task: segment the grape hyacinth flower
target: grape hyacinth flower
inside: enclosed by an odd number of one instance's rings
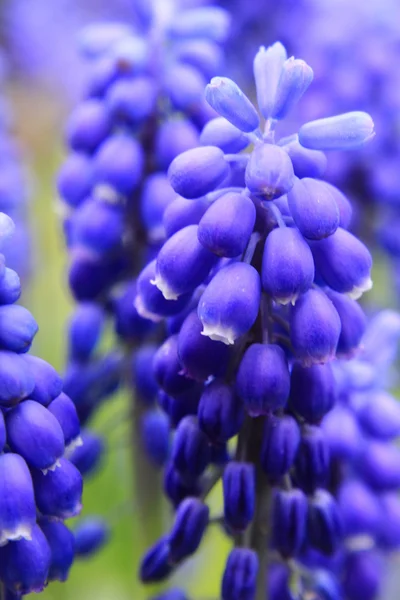
[[[164,489],[179,517],[197,497],[203,504],[216,483],[223,478],[224,506],[221,522],[236,546],[228,557],[221,588],[222,600],[265,598],[270,575],[270,553],[288,567],[296,582],[291,592],[296,599],[328,586],[320,571],[336,551],[345,551],[343,519],[337,495],[336,464],[322,425],[334,412],[339,392],[335,366],[347,356],[358,360],[366,323],[360,308],[353,309],[354,299],[370,288],[371,255],[358,239],[346,230],[350,204],[338,190],[321,180],[321,152],[337,144],[348,150],[350,134],[352,147],[360,147],[374,134],[369,115],[340,117],[312,126],[312,134],[318,137],[318,152],[301,145],[301,137],[275,138],[281,122],[310,85],[313,71],[304,61],[288,59],[284,47],[278,43],[267,50],[262,48],[253,61],[260,114],[234,81],[223,77],[213,78],[206,88],[206,99],[219,116],[208,123],[200,137],[200,146],[177,155],[169,167],[170,184],[181,197],[174,214],[179,222],[156,256],[153,283],[167,302],[178,302],[187,294],[193,295],[186,308],[172,318],[159,313],[159,319],[165,319],[169,336],[154,356],[153,367],[160,389],[158,402],[176,428],[170,459],[165,471]],[[176,525],[147,551],[139,571],[143,582],[165,580],[186,557],[173,551]],[[392,491],[397,477],[394,457],[375,444],[363,468],[374,472],[373,464],[388,461],[386,477],[379,484]],[[306,160],[292,160],[294,142]],[[235,457],[225,443],[237,435]],[[203,213],[195,207],[206,199],[210,206]],[[224,365],[229,348],[229,364],[217,373],[215,367]],[[348,263],[337,257],[339,252],[348,254]],[[335,579],[339,573],[329,571],[326,577]],[[354,330],[350,325],[354,313],[357,317]],[[352,124],[348,136],[344,124]],[[209,341],[203,345],[198,333]]]
[[[52,580],[65,581],[74,559],[73,534],[63,522],[81,511],[82,478],[79,472],[66,457],[69,448],[80,443],[80,425],[75,405],[63,391],[63,381],[51,365],[40,358],[27,353],[39,327],[30,312],[15,303],[19,298],[21,287],[16,272],[8,268],[3,253],[1,256],[0,284],[2,291],[0,306],[4,316],[0,321],[1,368],[0,375],[0,550],[1,557],[0,580],[5,595],[14,593],[16,598],[34,592],[39,592]],[[14,226],[10,217],[0,212],[0,252],[6,243],[11,245]]]
[[[86,70],[84,95],[68,119],[64,138],[69,152],[58,175],[58,190],[64,210],[64,231],[69,254],[69,286],[77,304],[68,326],[68,362],[66,367],[64,388],[75,404],[82,423],[87,423],[100,404],[124,382],[133,393],[135,404],[135,439],[139,440],[138,461],[144,452],[156,468],[163,466],[170,451],[169,422],[159,410],[157,402],[157,384],[154,378],[141,387],[150,363],[143,357],[147,350],[146,339],[150,338],[147,357],[151,363],[153,353],[150,346],[163,340],[165,333],[159,322],[164,316],[172,317],[183,310],[191,300],[191,283],[164,288],[164,296],[152,282],[161,282],[165,274],[160,260],[157,265],[148,262],[167,238],[168,227],[163,221],[164,210],[176,201],[176,194],[167,177],[166,170],[177,155],[198,145],[201,128],[215,114],[203,97],[207,78],[217,73],[222,61],[221,45],[226,37],[230,20],[228,12],[216,6],[192,6],[185,1],[151,2],[147,8],[140,2],[133,3],[134,22],[108,22],[86,25],[79,37],[79,51]],[[180,253],[180,243],[192,243],[194,269],[182,264],[187,279],[198,285],[219,260],[213,252],[203,247],[197,238],[197,224],[191,216],[181,215],[191,227],[179,239],[169,238],[170,250]],[[104,351],[101,346],[102,334],[110,322],[115,331],[118,347]],[[223,172],[229,174],[229,168],[220,149],[213,148],[207,164],[215,166],[215,153],[221,155]],[[190,373],[194,358],[185,354],[185,342],[182,338],[180,348]],[[217,169],[210,176],[214,184],[224,177]],[[202,380],[209,376],[205,365],[196,375]],[[197,269],[199,251],[205,263]]]

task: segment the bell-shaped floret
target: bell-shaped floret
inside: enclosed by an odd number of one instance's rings
[[[22,457],[17,454],[9,453],[0,455],[0,546],[4,545],[7,541],[13,540],[26,539],[31,540],[32,532],[36,522],[36,512],[34,492],[31,476],[27,465]]]
[[[215,274],[200,299],[198,309],[198,315],[203,324],[203,334],[214,340],[223,342],[227,344],[234,344],[235,340],[249,331],[257,318],[261,295],[261,285],[259,275],[253,266],[243,263],[235,262],[224,267]]]
[[[45,518],[41,518],[39,522],[40,527],[45,536],[50,548],[51,554],[51,559],[49,573],[48,577],[49,581],[65,581],[68,579],[69,571],[72,565],[74,558],[74,535],[64,523]]]
[[[246,410],[253,417],[259,416],[284,407],[289,396],[290,378],[286,356],[281,347],[274,344],[252,344],[246,351],[241,361],[236,378],[236,390],[243,402]]]
[[[76,516],[80,513],[82,506],[81,502],[82,492],[82,477],[78,470],[72,463],[61,457],[59,466],[53,470],[49,471],[45,474],[41,471],[36,469],[32,469],[32,477],[34,488],[37,507],[44,516],[66,519]]]
[[[289,470],[292,466],[297,453],[300,441],[300,429],[295,419],[291,415],[277,416],[271,414],[267,416],[264,429],[261,453],[261,464],[270,482],[275,483],[279,481]]]
[[[317,240],[325,238],[331,235],[337,230],[340,220],[340,212],[334,196],[325,182],[307,177],[296,181],[293,187],[288,194],[288,202],[291,213],[295,223],[302,235],[308,239]]]
[[[35,381],[32,373],[27,368],[23,357],[13,352],[4,351],[0,351],[0,405],[8,408],[16,404],[30,395],[35,387]]]
[[[306,537],[307,519],[307,499],[304,493],[298,489],[290,490],[276,490],[273,496],[271,512],[272,534],[272,544],[275,550],[285,559],[296,556],[299,552]]]
[[[253,600],[255,597],[258,571],[259,569],[259,561],[256,551],[246,548],[234,548],[229,554],[225,568],[222,581],[221,600],[234,600],[239,598],[245,600]]]
[[[55,417],[59,423],[63,432],[64,438],[64,443],[67,450],[70,450],[81,443],[80,434],[80,424],[76,408],[74,402],[63,392],[48,405],[48,409]]]
[[[28,351],[38,330],[38,326],[32,314],[25,307],[18,305],[4,305],[0,307],[0,348],[19,353],[24,353]]]
[[[154,283],[167,300],[175,300],[181,295],[192,291],[205,280],[211,269],[217,262],[217,256],[208,250],[199,242],[197,234],[199,228],[195,225],[189,225],[169,238],[159,252],[156,262],[156,271]]]
[[[224,180],[229,175],[230,169],[228,162],[225,160],[223,151],[214,146],[205,146],[191,149],[184,152],[175,158],[172,162],[168,170],[168,176],[173,189],[184,198],[193,199],[199,198],[216,189]]]
[[[318,423],[333,407],[336,397],[336,384],[334,374],[330,364],[320,365],[316,364],[309,367],[304,367],[299,363],[295,362],[293,366],[291,374],[290,397],[290,408],[298,415],[310,423]]]
[[[214,443],[220,444],[227,441],[238,433],[243,423],[244,415],[243,404],[232,387],[219,380],[215,380],[206,386],[202,394],[198,408],[199,427],[210,439]]]
[[[62,379],[55,369],[47,362],[40,358],[32,355],[28,355],[23,358],[27,362],[27,366],[31,371],[35,380],[35,386],[33,391],[30,395],[30,399],[34,400],[45,406],[46,406],[61,393],[63,384]]]
[[[324,554],[331,555],[337,550],[342,539],[343,533],[343,525],[339,508],[335,500],[327,490],[319,489],[310,500],[309,505],[307,527],[307,534],[310,545]]]
[[[254,464],[234,461],[228,464],[224,470],[223,479],[224,513],[225,524],[234,531],[244,531],[253,519],[255,508],[255,479]]]
[[[273,144],[263,143],[257,143],[251,154],[246,168],[245,177],[246,186],[252,193],[256,194],[266,200],[273,200],[285,194],[291,190],[296,180],[293,169],[292,163],[287,153],[280,147]]]
[[[35,525],[32,531],[32,535],[31,539],[25,539],[11,542],[0,548],[0,574],[1,578],[8,590],[13,592],[19,596],[35,592],[37,593],[43,591],[47,583],[51,561],[51,550],[44,534],[38,525]]]
[[[215,146],[219,148],[225,153],[238,153],[249,145],[249,139],[242,131],[233,125],[226,119],[223,117],[218,117],[210,120],[203,129],[200,135],[200,144],[203,146]]]
[[[291,341],[296,358],[305,366],[321,363],[326,363],[334,358],[339,339],[341,328],[340,318],[334,306],[325,293],[317,289],[311,289],[300,297],[292,309],[291,316],[291,329],[290,333]]]
[[[313,78],[313,70],[305,61],[291,57],[283,63],[281,72],[277,88],[271,117],[275,119],[280,120],[286,117],[288,113],[300,99],[311,83]]]
[[[314,279],[314,260],[309,247],[297,229],[288,227],[278,227],[270,232],[265,241],[261,275],[263,288],[275,301],[281,304],[295,303],[299,295],[310,289]]]
[[[25,459],[29,466],[44,470],[53,468],[64,453],[64,438],[63,431],[57,419],[47,408],[31,399],[21,403],[8,412],[6,416],[7,436],[8,444],[13,451],[17,452]]]
[[[371,274],[372,262],[371,254],[363,243],[351,233],[339,227],[336,232],[329,238],[312,243],[311,247],[317,271],[327,285],[337,292],[344,293],[357,300],[364,292],[372,288]]]
[[[185,558],[195,553],[199,546],[208,525],[209,517],[209,507],[197,498],[186,498],[179,506],[175,515],[175,519],[171,531],[168,536],[168,540],[170,548],[170,560],[173,562],[179,562]]]
[[[254,59],[253,69],[256,86],[258,105],[261,112],[265,119],[270,119],[274,107],[278,85],[281,75],[283,66],[287,58],[287,54],[285,48],[279,41],[267,48],[261,46]]]

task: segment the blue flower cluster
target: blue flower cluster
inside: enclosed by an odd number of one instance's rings
[[[268,584],[272,598],[301,597],[307,592],[330,594],[338,587],[331,570],[323,575],[303,558],[307,552],[322,559],[343,548],[343,519],[336,492],[342,474],[337,472],[321,421],[333,408],[338,395],[336,360],[357,355],[367,321],[356,299],[371,287],[370,273],[372,260],[368,250],[348,229],[352,213],[351,203],[338,189],[322,180],[327,160],[323,150],[360,148],[375,135],[372,119],[367,113],[355,112],[305,123],[296,134],[276,141],[276,129],[313,81],[313,72],[305,61],[287,57],[285,49],[279,42],[268,48],[261,48],[253,61],[259,110],[265,122],[262,131],[259,113],[238,86],[226,77],[214,77],[206,88],[206,99],[219,115],[207,123],[200,134],[200,146],[183,152],[170,163],[168,177],[178,196],[165,208],[163,220],[168,239],[138,277],[135,307],[144,307],[153,319],[165,317],[169,336],[153,355],[153,373],[159,388],[159,402],[175,431],[169,463],[165,469],[164,490],[176,510],[173,526],[144,556],[139,572],[143,582],[165,580],[184,559],[195,553],[211,520],[205,497],[221,478],[224,501],[223,525],[236,544],[228,558],[222,583],[221,600],[262,598]],[[290,597],[285,567],[296,568],[298,586]],[[234,457],[228,443],[238,435]]]
[[[81,423],[87,426],[96,408],[125,382],[134,396],[135,406],[128,416],[134,420],[135,434],[144,451],[135,455],[143,455],[157,468],[165,464],[170,448],[170,421],[157,405],[157,385],[149,371],[149,365],[157,348],[157,343],[166,337],[157,310],[172,316],[183,308],[183,302],[167,303],[152,285],[152,299],[146,304],[134,303],[141,281],[136,281],[138,273],[164,242],[166,235],[162,218],[165,208],[176,196],[165,173],[172,160],[183,151],[198,145],[201,127],[215,114],[203,97],[206,81],[221,68],[222,54],[220,46],[227,34],[229,16],[225,10],[211,6],[185,8],[186,2],[135,3],[136,26],[121,22],[96,23],[85,28],[79,36],[80,52],[86,68],[84,97],[68,119],[65,135],[69,153],[59,173],[58,188],[64,210],[64,229],[69,255],[69,285],[77,305],[68,324],[68,361],[64,377],[64,390],[74,402]],[[106,446],[99,435],[87,428],[82,433],[83,445],[75,450],[71,458],[83,476],[90,475],[100,464]],[[103,332],[111,325],[118,340],[109,350],[104,342]],[[89,545],[93,551],[101,545],[95,535]],[[104,542],[104,523],[96,533]]]
[[[74,557],[74,536],[63,521],[79,514],[81,509],[82,479],[79,471],[69,458],[75,447],[81,443],[79,419],[73,402],[62,390],[62,380],[53,367],[43,360],[28,353],[38,328],[36,321],[28,310],[16,303],[20,297],[21,289],[19,277],[14,270],[6,266],[4,255],[0,254],[0,509],[0,579],[4,586],[18,598],[27,593],[41,591],[49,580],[66,580]],[[9,242],[14,230],[13,220],[4,213],[0,213],[0,247]]]

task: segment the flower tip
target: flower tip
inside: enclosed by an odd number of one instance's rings
[[[174,292],[162,278],[158,275],[156,275],[156,277],[150,281],[151,284],[156,286],[161,292],[166,300],[177,300],[179,296]]]
[[[373,280],[369,277],[365,278],[360,284],[361,285],[356,286],[349,292],[347,294],[348,297],[354,300],[358,300],[363,294],[364,293],[372,289],[373,285]]]
[[[203,330],[200,334],[207,337],[214,341],[219,341],[227,345],[234,345],[235,341],[232,330],[224,329],[221,327],[215,326],[211,326],[203,324]]]

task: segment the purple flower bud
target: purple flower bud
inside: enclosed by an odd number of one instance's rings
[[[147,404],[152,404],[157,396],[158,388],[153,369],[149,368],[153,361],[156,352],[158,348],[157,346],[148,344],[142,346],[137,350],[133,352],[131,364],[132,366],[132,385],[135,387],[137,399],[141,402]]]
[[[265,242],[261,275],[263,288],[275,301],[281,304],[295,303],[299,295],[307,291],[312,285],[314,278],[314,263],[311,251],[297,229],[286,227],[278,227],[269,233]]]
[[[342,356],[346,358],[350,358],[356,354],[360,346],[362,338],[366,328],[366,317],[360,305],[354,300],[342,294],[327,289],[326,293],[338,312],[341,322],[341,331],[337,348],[337,355]]]
[[[217,43],[211,40],[197,39],[190,39],[180,43],[176,50],[176,57],[179,62],[190,65],[198,70],[205,76],[207,80],[216,75],[221,71],[223,60],[223,51]]]
[[[113,305],[115,322],[115,329],[117,334],[123,339],[129,341],[141,340],[152,329],[154,325],[152,321],[148,319],[148,315],[144,310],[140,303],[136,301],[138,284],[134,281],[130,281],[118,297],[114,299]],[[148,286],[154,287],[149,281]],[[136,305],[140,307],[140,312]]]
[[[159,168],[163,170],[167,170],[172,160],[180,154],[199,145],[199,137],[197,129],[189,120],[179,120],[166,121],[160,124],[157,130],[155,138],[155,157]],[[212,143],[202,145],[217,145]]]
[[[175,200],[168,205],[164,212],[163,219],[163,223],[167,237],[171,237],[175,233],[181,229],[189,225],[197,225],[206,211],[210,207],[210,203],[206,197],[195,200],[188,200],[180,196],[176,196]]]
[[[370,115],[364,112],[350,112],[345,114],[324,118],[309,122],[300,127],[298,135],[300,144],[307,148],[318,150],[345,150],[356,149],[361,147],[375,136],[373,121]]]
[[[146,411],[142,416],[140,423],[141,436],[146,455],[156,468],[164,465],[168,459],[170,446],[170,424],[168,416],[162,411],[158,409]]]
[[[296,361],[293,366],[291,374],[290,397],[290,408],[298,415],[310,423],[318,423],[332,408],[336,399],[336,384],[334,375],[330,364],[320,365],[313,365],[309,367],[304,367]]]
[[[245,180],[247,188],[253,193],[258,195],[267,200],[273,200],[289,192],[295,183],[295,177],[291,160],[285,150],[276,145],[265,143],[258,143],[250,155],[245,174]]]
[[[219,148],[225,153],[237,153],[246,148],[249,144],[249,139],[242,131],[233,125],[226,119],[223,117],[218,117],[210,120],[204,127],[200,135],[200,144],[203,146],[215,146]]]
[[[381,368],[384,368],[393,361],[397,354],[400,335],[400,316],[397,312],[388,309],[379,311],[369,322],[368,327],[362,341],[363,350],[362,355],[363,359]],[[376,352],[376,348],[380,349],[379,353]]]
[[[156,82],[149,76],[137,75],[134,77],[120,79],[111,85],[107,93],[105,104],[110,114],[114,120],[127,124],[132,127],[136,127],[149,117],[155,109],[157,98],[157,89]]]
[[[314,240],[318,240],[329,236],[333,234],[339,226],[340,216],[339,209],[329,187],[322,181],[310,178],[304,178],[296,181],[293,187],[288,194],[288,202],[290,210],[296,225],[304,237]]]
[[[45,475],[42,471],[36,469],[32,469],[32,478],[34,486],[35,496],[37,507],[43,516],[56,517],[62,519],[67,519],[76,516],[80,513],[82,506],[81,502],[82,492],[82,478],[78,470],[72,463],[61,457],[60,465],[53,470],[49,470]]]
[[[141,561],[139,574],[140,578],[143,583],[156,582],[164,580],[172,572],[172,566],[170,562],[169,555],[170,550],[168,541],[166,537],[163,537],[157,542],[146,552]]]
[[[251,132],[258,128],[259,124],[259,117],[256,110],[251,102],[234,81],[226,77],[214,77],[206,87],[205,94],[206,100],[215,111],[240,130],[244,132]]]
[[[291,312],[291,341],[296,358],[305,366],[321,363],[326,363],[334,358],[341,330],[340,318],[333,304],[323,292],[317,289],[312,289],[300,296]]]
[[[154,322],[160,321],[164,317],[179,314],[186,306],[190,299],[190,294],[182,294],[176,299],[166,299],[160,289],[152,283],[156,277],[156,260],[153,260],[143,269],[138,278],[137,283],[137,294],[134,300],[134,307],[142,319],[148,319]]]
[[[70,461],[78,470],[83,477],[92,474],[98,467],[104,452],[104,442],[101,436],[98,435],[89,430],[87,430],[82,432],[81,443],[74,448],[72,448],[72,453],[68,453],[68,457]]]
[[[380,527],[378,535],[378,542],[381,547],[388,551],[394,551],[398,549],[400,545],[400,504],[397,492],[386,493],[380,497],[380,504],[379,508],[381,517],[380,522]]]
[[[305,539],[307,520],[307,498],[301,490],[293,489],[288,491],[276,489],[274,491],[271,510],[272,536],[272,545],[281,555],[285,560],[298,554]]]
[[[103,310],[99,305],[92,302],[84,302],[78,304],[72,316],[69,320],[68,327],[68,333],[69,355],[72,359],[79,360],[86,360],[90,357],[98,342],[101,336],[105,319],[105,315]]]
[[[174,506],[178,506],[184,498],[191,496],[200,496],[201,490],[198,481],[188,481],[182,477],[172,464],[166,466],[164,477],[164,491],[167,497],[170,499]]]
[[[235,340],[249,331],[257,318],[261,295],[261,287],[259,275],[253,266],[243,263],[232,263],[223,268],[216,273],[207,287],[200,299],[198,309],[198,315],[203,324],[203,334],[214,340],[223,342],[227,344],[234,344]]]
[[[141,220],[147,231],[149,239],[152,243],[156,243],[164,241],[165,237],[165,229],[163,223],[163,215],[166,208],[176,197],[175,193],[169,182],[168,177],[163,173],[154,173],[147,177],[143,186],[140,203]]]
[[[63,200],[69,205],[73,207],[79,206],[82,201],[90,194],[93,182],[93,170],[91,158],[82,153],[72,153],[66,159],[59,172],[57,182],[58,191]]]
[[[261,455],[261,464],[270,482],[274,483],[278,481],[288,472],[292,466],[296,456],[300,442],[300,432],[299,427],[294,418],[289,415],[285,415],[281,417],[273,415],[269,415],[266,419],[263,436]]]
[[[96,22],[85,26],[80,32],[78,41],[79,45],[79,50],[82,55],[88,58],[98,58],[101,54],[105,53],[118,41],[124,38],[131,36],[132,32],[131,28],[127,24],[120,22],[108,22],[100,23]]]
[[[31,476],[28,468],[22,457],[17,454],[8,453],[0,455],[0,547],[10,540],[26,539],[30,540],[32,535],[32,530],[36,522],[36,513],[34,491]]]
[[[212,146],[205,146],[187,150],[175,158],[172,162],[168,170],[168,176],[173,189],[182,196],[189,199],[196,199],[216,189],[230,173],[229,163],[225,160],[223,151],[216,147]]]
[[[12,219],[6,214],[4,212],[0,212],[0,249],[2,249],[5,243],[9,241],[14,234],[15,230],[15,225]],[[4,271],[4,264],[2,269]]]
[[[182,371],[182,366],[179,360],[178,351],[178,336],[174,335],[167,339],[158,350],[154,357],[153,366],[155,377],[158,383],[167,394],[177,394],[193,388],[195,384],[194,380],[186,376]]]
[[[8,408],[16,404],[30,395],[35,387],[35,383],[33,375],[26,367],[26,363],[22,357],[12,352],[0,351],[0,405]]]
[[[108,540],[109,536],[109,528],[106,522],[100,517],[88,517],[78,522],[77,527],[73,530],[74,540],[74,545],[75,555],[78,557],[89,557],[96,553]]]
[[[96,150],[109,134],[111,130],[111,121],[108,109],[103,102],[96,99],[88,99],[78,105],[69,118],[66,129],[66,137],[68,145],[75,151],[81,151],[90,153]]]
[[[229,528],[235,531],[244,531],[252,521],[255,509],[255,478],[254,465],[249,463],[239,462],[234,461],[228,464],[224,470],[223,479],[224,513],[225,522]]]
[[[197,311],[193,311],[188,315],[183,324],[179,333],[177,350],[179,359],[186,376],[198,381],[206,381],[209,376],[223,376],[226,372],[231,354],[229,347],[221,342],[215,341],[201,334],[203,327],[202,323],[197,315]]]
[[[206,81],[202,74],[194,67],[187,64],[175,63],[168,67],[164,76],[164,89],[165,93],[169,98],[172,105],[176,111],[188,112],[194,107],[199,104],[204,97],[204,89],[206,85]]]
[[[6,416],[7,438],[10,448],[22,456],[30,466],[45,470],[54,467],[64,452],[64,437],[62,429],[56,418],[49,410],[33,400],[28,400],[11,409]]]
[[[261,112],[265,119],[269,119],[275,104],[275,100],[283,66],[287,58],[287,54],[285,48],[280,42],[278,42],[266,48],[262,46],[256,55],[253,64],[253,69],[256,86],[258,105]]]
[[[293,600],[293,596],[290,591],[289,586],[289,569],[282,563],[273,563],[269,565],[267,586],[268,594],[268,598],[271,600]]]
[[[176,513],[174,523],[168,538],[170,549],[170,560],[175,563],[180,561],[195,553],[199,546],[208,525],[209,517],[209,510],[208,506],[196,498],[186,498],[179,506]]]
[[[0,304],[12,304],[16,302],[19,298],[21,294],[21,286],[20,279],[17,273],[13,270],[9,268],[6,268],[4,274],[0,279]]]
[[[354,458],[360,452],[362,437],[357,421],[353,412],[343,405],[336,405],[324,418],[321,425],[325,435],[330,451],[331,456],[335,458],[345,459]]]
[[[366,246],[352,234],[339,227],[336,232],[329,238],[312,243],[311,248],[318,273],[329,287],[338,292],[345,293],[353,299],[357,299],[365,292],[372,288],[371,274],[372,258]]]
[[[271,114],[272,118],[280,120],[287,116],[287,114],[300,99],[311,83],[313,79],[313,70],[305,61],[291,57],[284,62],[282,68],[281,73],[276,91],[274,106]]]
[[[250,415],[254,417],[267,414],[271,411],[284,407],[289,396],[290,378],[287,361],[284,351],[278,345],[253,343],[246,351],[242,359],[237,373],[236,382],[237,392],[244,403],[245,408]]]
[[[365,534],[374,535],[377,531],[381,522],[381,515],[379,501],[375,494],[364,484],[360,480],[352,479],[342,483],[338,492],[338,504],[343,521],[344,531],[346,536],[361,535]]]
[[[255,551],[245,548],[234,548],[230,553],[224,571],[222,582],[221,600],[255,600],[257,576],[259,567],[258,557]]]
[[[149,61],[149,46],[148,41],[144,36],[132,35],[127,35],[115,41],[115,42],[109,50],[108,54],[118,67],[120,71],[126,75],[133,74],[137,74],[144,71]]]
[[[24,595],[34,592],[41,592],[46,587],[51,561],[51,551],[45,536],[38,525],[35,525],[32,531],[32,538],[28,540],[23,540],[11,542],[0,548],[0,575],[3,582],[8,589],[15,593]]]
[[[217,257],[203,246],[201,244],[198,239],[197,234],[198,227],[195,225],[190,225],[176,233],[165,242],[158,255],[156,263],[156,272],[154,283],[161,291],[167,300],[175,300],[181,295],[193,291],[195,287],[201,284],[208,275],[210,270],[217,263]]]
[[[127,266],[126,258],[119,255],[110,256],[106,258],[95,253],[87,248],[77,247],[71,256],[71,264],[68,276],[70,288],[76,300],[80,301],[93,300],[110,288],[120,278],[122,274],[126,272]]]
[[[325,486],[329,479],[330,457],[329,448],[323,430],[319,427],[312,425],[304,425],[303,427],[301,440],[295,462],[295,469],[296,481],[307,494],[311,494],[319,487]]]
[[[72,447],[80,443],[80,424],[75,405],[71,399],[63,392],[48,405],[48,410],[53,414],[59,423],[63,432],[65,447],[67,448],[71,445]]]
[[[214,443],[223,443],[227,441],[238,433],[243,423],[244,417],[243,405],[232,387],[218,380],[216,380],[206,386],[200,400],[198,411],[199,427],[210,439]]]
[[[116,204],[94,198],[88,198],[80,205],[74,213],[72,218],[71,235],[71,245],[80,245],[99,254],[103,254],[110,253],[118,248],[121,244],[124,232],[124,207],[120,204]]]
[[[51,556],[50,568],[48,578],[50,582],[56,580],[64,582],[68,579],[69,571],[72,565],[74,558],[74,537],[71,531],[61,522],[42,518],[39,522],[40,527],[45,536],[50,548]]]
[[[38,326],[32,314],[25,308],[19,305],[4,305],[0,307],[0,346],[4,349],[19,353],[23,353],[28,351],[38,330]]]
[[[197,420],[193,417],[187,416],[179,423],[174,440],[172,450],[172,461],[175,467],[182,475],[197,478],[202,474],[210,462],[211,455],[208,437],[198,428]]]
[[[205,248],[218,255],[224,257],[236,257],[242,254],[246,248],[253,230],[256,218],[256,210],[253,201],[247,196],[233,192],[230,192],[217,199],[208,209],[200,221],[198,228],[198,239]]]
[[[291,160],[296,177],[301,179],[306,177],[320,179],[326,170],[327,160],[325,153],[319,151],[306,149],[300,145],[296,135],[295,137],[283,145],[283,149],[287,152]]]
[[[384,572],[384,567],[383,558],[376,550],[368,550],[358,552],[348,553],[344,567],[344,571],[343,586],[346,597],[350,600],[358,600],[361,598],[364,600],[373,600],[380,596],[379,592],[383,580]]]
[[[359,458],[358,465],[359,473],[371,487],[378,491],[395,490],[400,486],[400,452],[398,448],[381,441],[369,441]]]
[[[230,22],[230,14],[222,8],[214,6],[203,6],[201,7],[195,7],[188,10],[180,11],[179,18],[174,19],[169,25],[168,30],[169,37],[182,39],[209,39],[218,42],[224,41],[227,35]]]
[[[384,440],[389,440],[395,438],[400,435],[400,405],[396,398],[395,398],[383,390],[375,390],[364,396],[360,407],[356,409],[358,420],[364,430],[371,436]]]
[[[128,195],[136,188],[142,175],[144,161],[142,148],[139,143],[134,137],[122,133],[118,133],[109,137],[99,148],[95,155],[93,164],[96,183],[107,184],[114,188],[118,193]]]
[[[331,555],[336,551],[342,539],[343,531],[343,526],[338,506],[331,494],[325,490],[319,488],[309,502],[307,529],[308,538],[310,545],[324,554]]]
[[[35,379],[35,386],[33,391],[30,395],[30,399],[40,403],[44,406],[46,406],[61,393],[63,384],[62,379],[55,369],[50,364],[38,357],[31,355],[24,356],[28,369],[30,369]]]

